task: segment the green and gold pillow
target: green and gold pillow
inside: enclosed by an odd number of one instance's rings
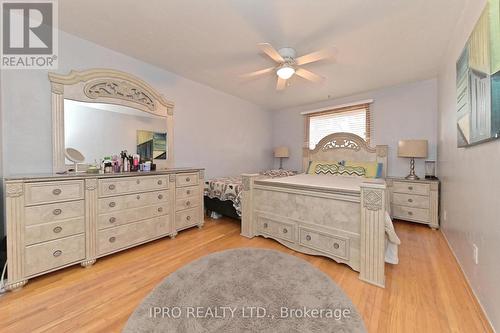
[[[355,167],[360,167],[365,169],[365,175],[363,175],[367,178],[380,178],[382,173],[382,169],[383,165],[382,164],[375,161],[376,162],[364,162],[346,161],[345,164],[346,166]]]
[[[362,167],[345,166],[337,163],[318,163],[314,165],[313,174],[337,175],[358,176],[365,176],[365,169]]]

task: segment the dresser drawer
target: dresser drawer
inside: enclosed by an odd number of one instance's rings
[[[402,219],[406,220],[407,219],[418,221],[426,223],[430,222],[430,213],[429,209],[425,209],[409,207],[397,205],[392,206],[393,213],[393,217]]]
[[[152,205],[160,203],[166,203],[168,200],[168,191],[156,191],[154,192],[149,192],[133,194],[102,198],[98,200],[98,213],[105,213],[123,210],[124,209],[143,207]]]
[[[178,211],[195,207],[197,207],[199,206],[201,201],[200,197],[192,197],[188,198],[178,199],[176,201],[175,210]]]
[[[200,193],[200,189],[199,186],[191,186],[187,187],[184,187],[176,188],[176,199],[182,199],[192,197],[199,197]]]
[[[99,196],[108,196],[131,193],[167,189],[169,185],[168,179],[168,175],[163,176],[151,176],[129,177],[125,177],[109,179],[103,179],[99,180]]]
[[[421,195],[429,195],[430,191],[430,185],[428,184],[416,183],[404,182],[394,181],[393,184],[393,192],[396,193],[414,194]]]
[[[199,181],[198,173],[187,173],[183,174],[177,174],[176,177],[176,187],[183,187],[197,185]]]
[[[349,247],[349,240],[346,238],[326,233],[313,230],[303,227],[299,227],[299,244],[306,247],[322,252],[347,260],[349,260],[349,255],[348,251]]]
[[[46,271],[62,266],[80,261],[85,258],[85,235],[76,235],[35,245],[27,246],[25,250],[25,264],[24,269],[26,277]]]
[[[56,202],[73,200],[84,199],[84,182],[79,180],[80,181],[65,181],[51,182],[29,183],[25,184],[25,205],[31,205]]]
[[[430,205],[430,198],[427,196],[416,195],[397,193],[393,193],[393,196],[392,203],[396,205],[427,209]]]
[[[190,209],[179,212],[176,213],[175,218],[175,224],[176,230],[184,228],[190,226],[195,225],[200,223],[200,211],[199,207],[194,209]]]
[[[98,217],[98,228],[103,229],[125,224],[164,215],[168,214],[169,205],[166,203],[161,203],[156,205],[130,209],[122,210],[104,214],[100,214]]]
[[[85,225],[84,216],[78,218],[37,225],[27,226],[25,230],[25,245],[31,245],[36,243],[40,243],[65,237],[78,234],[84,233],[85,229]]]
[[[85,209],[83,199],[78,201],[66,202],[34,206],[30,206],[25,208],[25,225],[30,225],[39,224],[82,217],[85,215]]]
[[[274,220],[262,217],[258,217],[257,228],[261,233],[277,238],[292,242],[296,241],[295,240],[295,225],[290,223],[283,222],[279,222]]]
[[[160,217],[115,227],[98,231],[97,239],[98,251],[98,255],[102,255],[111,252],[126,248],[145,241],[165,235],[169,232],[170,215],[166,215]]]

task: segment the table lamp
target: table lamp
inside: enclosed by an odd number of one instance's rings
[[[281,146],[274,149],[274,157],[279,158],[280,158],[280,169],[284,169],[283,168],[282,166],[283,158],[288,158],[289,156],[289,152],[288,147],[284,146]]]
[[[428,153],[428,140],[400,140],[398,144],[398,157],[410,158],[410,173],[404,178],[410,180],[418,180],[419,178],[415,173],[415,158],[426,158]]]

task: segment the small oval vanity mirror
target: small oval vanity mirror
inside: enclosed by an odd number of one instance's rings
[[[74,163],[74,172],[75,172],[79,171],[77,169],[78,163],[83,163],[85,160],[85,158],[83,154],[79,151],[73,148],[66,148],[65,151],[65,157],[70,161]]]

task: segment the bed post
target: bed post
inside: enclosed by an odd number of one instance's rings
[[[242,203],[241,228],[241,235],[248,238],[253,238],[254,236],[253,206],[253,191],[254,181],[260,174],[242,174],[242,178],[243,188],[241,201]]]
[[[360,279],[383,288],[385,287],[385,228],[386,184],[364,183],[361,186],[361,226],[360,273]]]

